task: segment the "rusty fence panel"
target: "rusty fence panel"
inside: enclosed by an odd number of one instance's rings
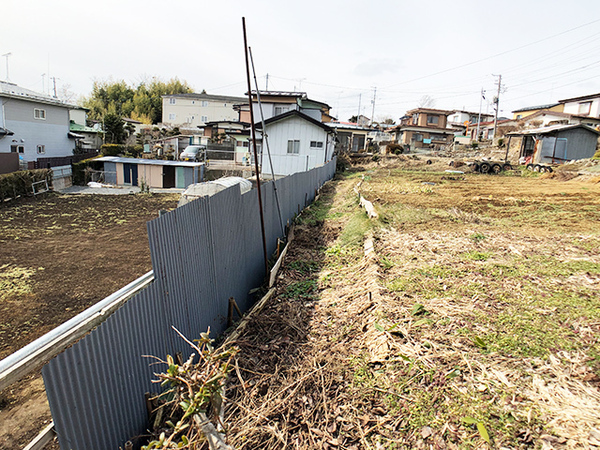
[[[265,279],[257,196],[255,189],[242,195],[237,185],[209,197],[200,198],[149,222],[147,226],[154,278],[150,285],[130,299],[95,330],[50,361],[42,370],[47,395],[61,448],[74,450],[117,449],[130,439],[145,432],[147,425],[147,414],[144,393],[158,391],[158,385],[152,384],[153,374],[166,369],[143,355],[150,355],[162,358],[179,353],[186,359],[193,351],[174,331],[174,326],[189,339],[195,339],[210,326],[212,337],[225,331],[229,297],[233,297],[244,312],[252,305],[253,300],[248,291],[261,285]],[[283,224],[287,224],[314,199],[317,189],[335,174],[335,160],[308,172],[295,174],[276,181]],[[282,234],[273,185],[270,181],[262,190],[268,254],[273,253]]]

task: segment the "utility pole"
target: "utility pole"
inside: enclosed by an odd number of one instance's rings
[[[493,143],[493,139],[496,137],[499,106],[499,99],[501,88],[501,81],[502,75],[492,75],[494,76],[498,76],[498,86],[497,95],[494,100],[495,106],[495,114],[494,125],[492,141]]]
[[[265,91],[268,91],[268,83],[269,79],[269,75],[267,72],[266,77],[266,86]]]
[[[358,109],[357,119],[356,122],[358,126],[359,124],[360,115],[361,109],[361,98],[362,94],[359,94],[359,98]]]
[[[53,82],[53,86],[54,98],[57,98],[56,85],[56,79],[57,79],[56,77],[52,77]]]
[[[10,81],[9,74],[9,70],[8,57],[12,55],[12,54],[13,53],[9,52],[2,55],[2,56],[6,58],[6,81],[8,82]]]
[[[375,106],[376,96],[376,87],[373,87],[374,91],[372,103],[372,115],[370,123],[370,127],[371,126],[373,125],[374,117]]]
[[[478,119],[476,135],[476,142],[480,141],[479,140],[480,127],[481,119],[482,101],[485,97],[485,92],[483,88],[482,87],[481,92],[480,103]]]

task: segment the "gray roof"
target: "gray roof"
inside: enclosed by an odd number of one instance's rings
[[[30,101],[56,105],[57,106],[65,107],[71,109],[86,109],[76,105],[69,104],[53,97],[21,87],[13,83],[2,81],[0,81],[0,96],[20,99]]]
[[[106,156],[104,157],[97,158],[93,160],[96,161],[104,162],[123,163],[134,164],[153,165],[172,166],[183,167],[197,167],[205,164],[202,162],[170,161],[165,160],[143,159],[119,157]]]
[[[539,110],[548,109],[556,106],[560,104],[561,103],[555,103],[551,104],[548,104],[535,106],[527,107],[522,108],[511,111],[514,112],[518,112],[534,110]]]

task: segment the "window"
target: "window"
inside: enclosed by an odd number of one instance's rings
[[[519,113],[516,117],[516,119],[521,119],[522,117],[521,113],[520,115]]]
[[[284,106],[275,106],[274,109],[274,114],[275,116],[280,115],[288,111],[289,110],[288,107]]]
[[[589,114],[591,109],[592,102],[590,101],[586,102],[583,102],[579,103],[578,108],[578,114]]]
[[[201,103],[201,107],[208,107],[208,101],[202,101]]]
[[[446,135],[442,134],[431,133],[430,135],[430,139],[433,141],[446,141]]]
[[[416,125],[418,122],[418,114],[414,113],[412,117],[412,121],[413,125]]]
[[[169,113],[169,120],[175,120],[176,116],[176,114],[174,113]]]
[[[206,123],[208,122],[208,117],[206,116],[201,116],[201,122]]]
[[[14,153],[24,153],[24,146],[15,145],[11,145],[11,152]]]
[[[300,145],[300,141],[298,140],[288,140],[287,153],[290,154],[299,154]]]
[[[423,140],[423,135],[419,133],[415,133],[413,136],[413,140],[418,142],[422,142]]]
[[[37,148],[37,153],[40,154],[45,154],[45,145],[38,145]]]
[[[323,148],[323,142],[321,141],[311,141],[310,143],[310,147],[313,148]]]
[[[428,115],[427,118],[427,124],[431,124],[436,125],[439,123],[439,116],[433,115]]]
[[[173,105],[176,104],[176,99],[174,98],[169,98],[169,104]]]
[[[249,147],[249,142],[247,141],[237,141],[237,147]]]
[[[39,109],[35,108],[34,111],[34,117],[35,119],[44,120],[46,119],[46,111],[43,109]]]

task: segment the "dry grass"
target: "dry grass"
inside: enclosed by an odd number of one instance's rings
[[[320,200],[301,216],[275,294],[260,314],[255,315],[235,343],[240,349],[228,389],[227,428],[229,443],[238,449],[333,449],[596,448],[600,434],[600,238],[598,229],[600,188],[593,184],[513,176],[494,177],[468,174],[457,180],[442,172],[419,171],[418,161],[407,159],[403,169],[398,159],[393,166],[370,164],[364,171],[352,172],[326,186]],[[376,205],[380,219],[370,222],[358,206],[353,188],[364,175],[361,192]]]

